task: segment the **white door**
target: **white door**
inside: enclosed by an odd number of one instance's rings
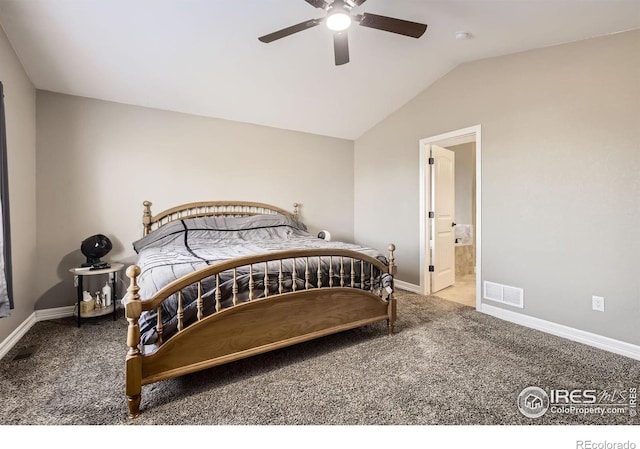
[[[432,254],[431,252],[433,270],[431,274],[432,292],[436,292],[454,284],[455,280],[455,232],[454,228],[455,210],[455,152],[435,145],[431,145],[431,157],[433,162],[431,166],[432,194],[430,210],[434,212],[431,222]]]

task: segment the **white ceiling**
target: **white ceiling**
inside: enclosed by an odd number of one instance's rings
[[[369,0],[353,12],[366,12],[425,23],[429,26],[423,38],[416,39],[355,25],[349,30],[350,64],[334,66],[331,33],[322,25],[265,45],[256,38],[306,20],[325,15],[302,0],[0,0],[0,23],[36,88],[50,91],[345,138],[355,139],[460,63],[633,29],[640,28],[640,0],[615,1],[611,0],[509,0],[491,1]],[[468,40],[455,40],[455,31],[468,31],[473,37]]]

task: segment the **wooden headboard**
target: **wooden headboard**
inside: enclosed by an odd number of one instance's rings
[[[166,224],[176,220],[199,217],[216,216],[233,216],[237,217],[244,216],[268,214],[279,214],[298,219],[298,215],[299,203],[293,203],[293,213],[287,211],[278,207],[264,203],[255,202],[233,201],[214,201],[189,203],[177,206],[163,211],[156,215],[152,215],[151,208],[152,203],[149,201],[143,201],[144,208],[142,221],[143,225],[143,235],[147,235],[154,230],[159,228]]]

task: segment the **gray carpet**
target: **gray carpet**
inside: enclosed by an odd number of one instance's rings
[[[0,423],[6,425],[396,425],[611,424],[640,424],[639,417],[549,414],[533,419],[520,415],[515,401],[522,388],[533,385],[544,389],[581,388],[620,390],[640,386],[640,362],[505,322],[450,301],[399,291],[397,334],[389,337],[382,322],[167,381],[143,387],[142,416],[129,420],[123,391],[126,323],[122,316],[115,322],[108,317],[97,318],[78,328],[72,318],[38,322],[0,362]],[[25,348],[34,350],[30,357],[15,359]]]

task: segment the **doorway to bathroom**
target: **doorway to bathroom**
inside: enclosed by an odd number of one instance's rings
[[[479,125],[420,140],[420,174],[421,188],[420,197],[421,273],[420,286],[423,293],[474,307],[479,310],[481,302],[480,292],[481,268],[481,219],[481,131]]]

